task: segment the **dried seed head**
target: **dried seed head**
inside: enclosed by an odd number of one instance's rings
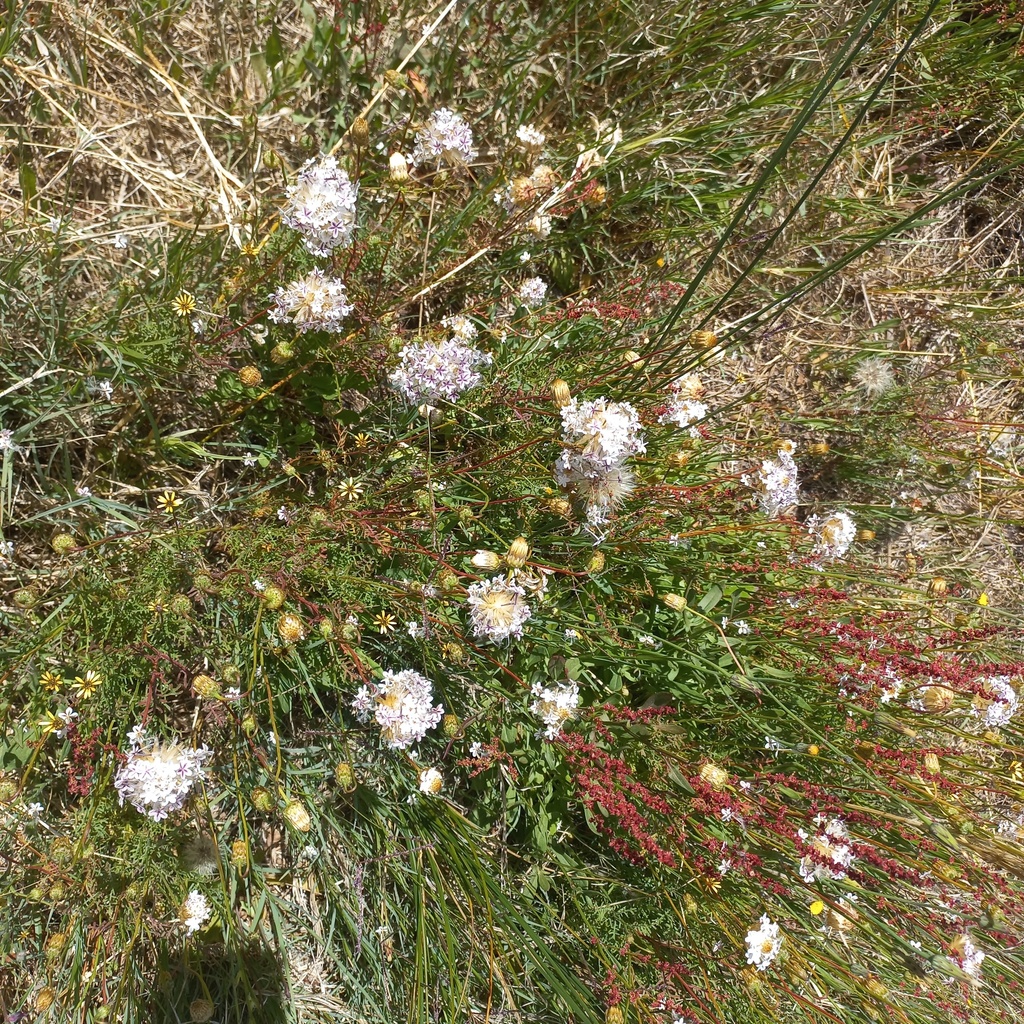
[[[824,442],[820,442],[809,445],[807,449],[808,453],[816,457],[822,457],[828,454],[830,450],[830,446]]]
[[[507,564],[513,568],[521,568],[526,562],[530,554],[530,546],[524,537],[518,536],[511,544],[505,557]]]
[[[286,821],[297,830],[301,832],[308,832],[311,827],[311,819],[308,811],[302,802],[296,799],[293,799],[288,801],[282,813]]]
[[[35,1010],[40,1013],[46,1012],[54,1003],[56,996],[55,990],[48,986],[39,990],[34,999],[33,1005]]]
[[[246,387],[257,387],[262,383],[263,377],[261,371],[255,365],[248,365],[239,369],[237,373],[238,380]]]
[[[570,516],[572,507],[571,504],[567,499],[560,497],[552,497],[545,502],[547,509],[557,515],[565,517]]]
[[[940,597],[946,594],[948,587],[947,581],[943,577],[937,576],[930,581],[928,588],[928,595],[935,597]]]
[[[868,529],[862,529],[857,532],[856,539],[860,542],[870,542],[876,540],[876,535],[875,531]]]

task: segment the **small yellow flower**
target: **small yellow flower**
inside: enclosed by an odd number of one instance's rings
[[[379,633],[385,635],[395,630],[396,622],[396,618],[387,612],[381,611],[374,617],[373,621],[376,626]]]
[[[194,296],[190,293],[182,290],[172,302],[172,308],[179,317],[186,317],[195,311],[197,307],[197,302]]]
[[[247,257],[256,257],[259,253],[261,247],[261,243],[257,243],[252,241],[248,241],[241,246],[241,254]]]
[[[147,607],[150,612],[160,615],[166,611],[166,597],[163,595],[159,595],[148,603]]]
[[[37,724],[43,731],[44,736],[49,735],[65,727],[65,723],[52,712],[47,711],[44,718],[38,720]]]
[[[156,500],[156,504],[165,514],[172,515],[182,504],[182,500],[174,490],[165,490]]]
[[[369,435],[362,432],[354,436],[353,440],[356,447],[361,449],[366,447],[369,443],[370,439]]]
[[[1024,784],[1024,764],[1018,760],[1014,760],[1009,763],[1008,772],[1009,778],[1014,782],[1018,784]]]
[[[40,677],[40,685],[49,692],[55,692],[62,687],[64,681],[62,677],[55,673],[50,671],[44,671]]]
[[[811,903],[809,909],[812,916],[819,916],[824,911],[825,907],[824,902],[820,900],[816,900]]]
[[[979,595],[976,602],[978,606],[983,608],[988,607],[989,603],[989,598],[986,592],[979,593]]]
[[[73,688],[77,697],[81,699],[86,699],[92,696],[103,681],[102,675],[90,669],[85,672],[84,676],[76,676],[73,684]]]
[[[364,492],[364,486],[353,478],[351,476],[338,486],[338,492],[341,497],[346,500],[351,501],[357,500]]]

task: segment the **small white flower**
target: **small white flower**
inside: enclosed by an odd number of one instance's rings
[[[327,156],[321,160],[311,159],[301,168],[296,184],[287,187],[287,203],[281,214],[281,222],[301,233],[307,250],[315,256],[329,256],[336,248],[348,245],[351,241],[356,221],[356,206],[358,186],[350,180],[346,171],[340,168],[335,157]]]
[[[439,724],[445,712],[442,705],[433,705],[432,682],[416,671],[407,669],[400,671],[385,671],[379,683],[367,683],[357,691],[351,705],[360,721],[369,722],[372,717],[381,728],[382,739],[393,749],[404,749],[421,740],[429,730]]]
[[[252,467],[256,465],[256,459],[255,455],[251,452],[247,451],[243,459],[243,465],[246,467]]]
[[[27,805],[25,809],[26,814],[31,818],[37,820],[40,818],[43,812],[44,808],[42,804],[37,802],[32,803]]]
[[[516,133],[517,140],[529,151],[535,152],[542,149],[546,140],[545,135],[531,124],[529,125],[520,125]]]
[[[419,777],[419,788],[421,793],[428,795],[435,796],[439,794],[443,786],[443,778],[439,770],[433,766],[420,772]]]
[[[266,589],[266,583],[259,578],[254,578],[252,582],[252,587],[258,592],[262,592]]]
[[[530,706],[530,711],[542,721],[545,727],[542,733],[548,740],[556,740],[561,733],[564,723],[572,717],[580,702],[579,687],[574,683],[546,686],[535,682],[530,689],[534,699]]]
[[[189,894],[179,912],[179,919],[186,929],[186,933],[190,935],[200,930],[211,917],[212,910],[205,896],[194,889]]]
[[[126,250],[129,244],[129,240],[127,234],[119,233],[114,236],[112,243],[114,248],[118,250]]]
[[[79,716],[77,712],[70,707],[66,707],[63,711],[58,711],[55,717],[64,723],[64,727],[56,730],[55,735],[59,738],[64,738],[68,729]]]
[[[741,478],[743,482],[754,489],[763,512],[770,517],[776,517],[799,501],[798,469],[792,456],[794,448],[791,442],[785,442],[778,450],[776,460],[765,460],[754,474],[746,474]]]
[[[411,620],[406,623],[406,629],[410,638],[415,639],[422,638],[425,634],[424,628],[421,622],[417,620]]]
[[[779,953],[783,941],[778,924],[771,921],[766,913],[760,917],[760,928],[749,930],[746,937],[747,952],[746,957],[747,963],[755,967],[759,971],[766,970]]]
[[[529,262],[532,257],[531,253],[528,251],[523,251],[519,257],[521,263],[525,263]]]
[[[479,758],[483,751],[483,744],[479,742],[474,742],[470,744],[469,751],[470,758]]]
[[[518,582],[519,573],[514,572],[506,576],[497,576],[471,584],[468,589],[469,614],[475,636],[483,637],[496,644],[511,638],[521,639],[523,632],[523,626],[533,613],[526,599],[526,588]]]
[[[856,536],[856,525],[848,513],[836,511],[824,518],[813,516],[808,519],[806,526],[815,542],[814,553],[822,559],[840,559],[847,553]]]
[[[168,743],[149,739],[136,727],[129,735],[130,748],[115,777],[115,787],[122,805],[126,801],[156,821],[161,821],[184,806],[192,787],[205,778],[204,762],[212,755],[207,747],[196,749],[182,746],[173,741]]]
[[[229,687],[224,693],[223,698],[227,701],[237,701],[241,699],[241,690],[237,687]]]
[[[390,383],[404,395],[411,404],[443,400],[454,403],[463,392],[479,385],[483,378],[478,369],[491,363],[492,357],[454,337],[438,342],[425,341],[404,347],[399,354],[400,364],[389,376]]]
[[[289,522],[289,515],[286,506],[281,505],[277,511],[277,517],[280,521],[285,522]]]
[[[91,489],[87,486],[76,486],[75,491],[76,495],[80,497],[88,498],[92,497]]]
[[[579,632],[573,628],[566,628],[564,631],[564,639],[570,643],[580,638]]]
[[[62,221],[61,218],[55,216],[49,218],[47,222],[47,228],[55,235],[59,233],[62,225]]]
[[[545,302],[547,291],[547,284],[539,277],[532,277],[523,282],[518,291],[517,295],[522,304],[528,308],[537,308]]]

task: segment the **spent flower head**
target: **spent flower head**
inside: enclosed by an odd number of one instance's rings
[[[369,722],[372,718],[381,728],[382,739],[392,749],[403,749],[422,740],[428,731],[440,723],[444,713],[443,705],[433,705],[432,682],[415,670],[407,669],[399,671],[384,671],[380,682],[367,684],[360,688],[352,702],[352,707],[360,721]]]
[[[315,269],[304,276],[284,286],[278,288],[272,297],[273,307],[270,311],[270,319],[276,323],[292,323],[303,333],[315,330],[337,333],[342,331],[342,321],[354,309],[349,301],[344,283],[340,279],[327,277],[321,269]]]

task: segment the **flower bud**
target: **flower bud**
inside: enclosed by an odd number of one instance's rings
[[[675,611],[680,612],[684,611],[687,607],[686,599],[682,596],[677,594],[667,594],[661,595],[661,599],[666,606]]]
[[[594,575],[601,572],[605,568],[606,558],[602,551],[596,549],[591,556],[587,564],[586,570],[589,574]]]
[[[727,771],[714,763],[708,762],[701,767],[699,774],[699,779],[716,791],[721,791],[728,785],[729,775]]]
[[[192,684],[193,690],[197,696],[207,699],[218,699],[222,694],[221,688],[217,681],[208,675],[200,674],[193,678]]]
[[[258,718],[250,711],[248,711],[243,714],[241,721],[241,727],[244,734],[251,738],[258,732],[259,726]]]
[[[875,540],[876,536],[875,531],[868,529],[860,529],[856,535],[856,539],[860,542],[870,542]]]
[[[37,596],[32,590],[24,588],[16,591],[13,597],[14,604],[18,607],[27,610],[32,608],[37,602]]]
[[[246,842],[241,839],[237,839],[232,842],[230,852],[230,863],[234,866],[240,868],[246,866],[248,862],[248,850]]]
[[[946,594],[948,587],[947,581],[943,577],[935,576],[930,582],[928,586],[928,595],[935,597],[940,597]]]
[[[237,373],[237,377],[241,384],[247,387],[257,387],[262,383],[263,377],[261,371],[255,365],[248,365],[239,369]]]
[[[873,998],[880,999],[884,998],[888,992],[888,988],[875,977],[869,977],[865,984],[866,990]]]
[[[444,715],[442,722],[442,728],[444,735],[450,738],[457,737],[461,729],[461,722],[457,715],[449,713]]]
[[[595,182],[583,195],[583,199],[585,204],[592,207],[600,206],[604,204],[607,198],[607,190],[604,185]]]
[[[456,589],[459,585],[458,577],[455,572],[445,567],[438,575],[438,581],[442,591],[451,591]]]
[[[296,615],[292,613],[284,613],[279,618],[277,624],[277,631],[282,641],[287,644],[293,644],[305,639],[305,629],[302,620]]]
[[[824,442],[810,444],[807,449],[809,454],[816,457],[822,457],[828,454],[830,450],[830,446]]]
[[[553,401],[557,408],[561,408],[569,404],[571,400],[571,392],[568,383],[560,378],[551,383],[550,389]]]
[[[466,659],[466,651],[461,645],[453,641],[448,641],[443,643],[441,648],[442,656],[447,660],[457,665],[461,665],[465,663]]]
[[[200,996],[191,1002],[189,1009],[192,1021],[198,1024],[204,1024],[212,1019],[215,1007],[211,1001]]]
[[[69,533],[63,532],[56,535],[51,542],[52,549],[59,555],[63,555],[67,554],[76,548],[77,544],[74,537]]]
[[[311,827],[311,819],[308,811],[302,802],[296,799],[293,799],[288,801],[282,813],[284,818],[292,827],[301,832],[308,832]]]
[[[691,347],[698,350],[707,350],[713,348],[718,342],[717,336],[714,332],[705,330],[697,330],[690,333],[688,340]]]
[[[511,544],[505,557],[507,564],[513,568],[521,568],[526,562],[530,554],[530,546],[524,537],[518,536]]]
[[[955,692],[950,688],[940,685],[930,685],[922,688],[920,692],[920,698],[927,710],[933,713],[941,713],[949,710],[953,705],[955,698]]]
[[[940,771],[940,762],[938,757],[934,752],[930,751],[924,755],[924,766],[927,771],[933,774],[938,774]]]
[[[646,362],[641,358],[640,353],[634,350],[628,350],[624,355],[624,362],[629,365],[638,370],[642,369]]]
[[[368,145],[370,136],[368,122],[361,116],[357,116],[353,121],[351,126],[350,133],[352,139],[359,148],[364,148]]]
[[[290,343],[286,342],[280,342],[270,352],[271,361],[277,365],[281,365],[291,360],[295,355],[294,349]]]
[[[279,587],[275,585],[268,585],[261,593],[261,599],[268,610],[272,611],[276,611],[283,605],[286,596],[284,591]]]
[[[344,792],[349,793],[355,790],[356,786],[356,780],[354,771],[352,765],[347,762],[341,761],[335,764],[333,775],[336,783]]]
[[[276,801],[272,793],[266,787],[255,787],[250,794],[250,800],[254,808],[261,813],[270,813],[276,805]]]
[[[494,552],[489,550],[478,549],[472,557],[471,560],[472,565],[478,568],[491,570],[501,565],[501,556]]]
[[[384,79],[386,84],[394,88],[401,88],[403,89],[407,87],[407,81],[405,76],[400,71],[393,69],[389,69],[384,72]]]
[[[39,990],[35,997],[33,1004],[35,1010],[39,1013],[43,1013],[50,1009],[54,1002],[56,997],[56,991],[52,988],[48,986]]]
[[[569,516],[572,508],[571,504],[567,499],[560,497],[553,497],[547,500],[545,504],[548,510],[557,515],[564,517]]]
[[[605,1024],[624,1024],[624,1014],[622,1008],[618,1005],[614,1005],[607,1008],[605,1016]]]
[[[407,161],[401,152],[397,151],[390,155],[389,160],[389,174],[391,181],[398,183],[407,181],[409,177],[409,173]]]

